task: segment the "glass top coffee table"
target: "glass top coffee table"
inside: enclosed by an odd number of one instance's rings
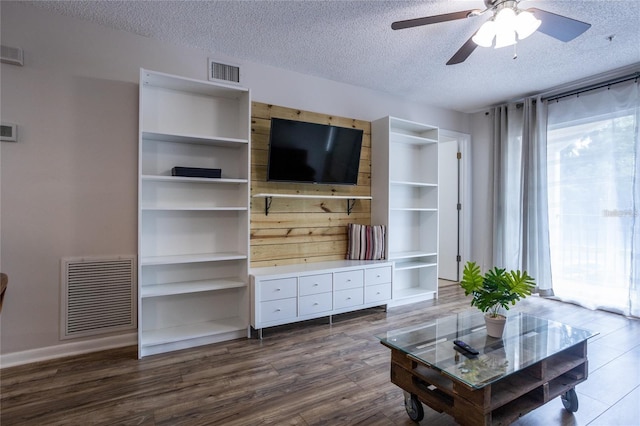
[[[587,379],[587,340],[598,334],[557,322],[522,313],[509,316],[502,339],[487,336],[482,312],[473,310],[433,320],[416,326],[392,331],[378,337],[383,345],[391,349],[391,381],[405,391],[405,406],[411,419],[419,422],[424,415],[421,402],[437,411],[449,413],[462,425],[508,424],[530,411],[559,396],[567,410],[574,412],[578,410],[578,401],[574,387]],[[477,355],[469,354],[454,345],[453,340],[461,340],[478,351]]]

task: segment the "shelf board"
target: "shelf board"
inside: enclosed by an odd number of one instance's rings
[[[153,87],[157,86],[161,88],[194,93],[200,95],[205,95],[233,99],[237,99],[249,93],[248,89],[244,87],[204,81],[183,77],[176,76],[154,71],[142,70],[141,83],[144,87]]]
[[[194,144],[230,147],[239,147],[248,145],[248,139],[231,138],[225,137],[182,134],[164,133],[149,131],[142,131],[142,139],[163,142]]]
[[[141,175],[141,180],[144,181],[167,182],[197,183],[214,184],[247,184],[249,179],[214,178],[207,178],[185,177],[180,176],[158,175]]]
[[[394,117],[389,117],[389,131],[392,141],[396,142],[422,145],[427,144],[433,144],[438,142],[438,135],[439,131],[437,127]]]
[[[390,185],[406,186],[417,187],[428,187],[437,188],[438,184],[422,182],[408,181],[402,181],[390,180]]]
[[[210,206],[212,207],[202,206],[171,206],[167,205],[165,206],[142,206],[140,210],[147,211],[248,211],[248,207],[218,207]]]
[[[426,212],[436,212],[439,210],[436,208],[415,208],[411,207],[397,208],[393,207],[389,209],[392,211],[407,211]]]
[[[438,127],[426,124],[416,122],[400,118],[394,117],[389,117],[391,130],[392,132],[394,128],[415,133],[418,133],[430,131],[437,131]]]
[[[216,262],[230,260],[238,260],[247,259],[247,255],[236,252],[220,252],[216,253],[191,254],[181,255],[153,256],[143,256],[139,259],[142,266],[151,265],[157,265],[180,264],[187,263],[210,262]]]
[[[223,319],[160,329],[142,331],[141,342],[142,346],[145,347],[170,343],[210,336],[237,331],[246,330],[247,326],[240,318],[229,318]]]
[[[253,195],[253,198],[265,198],[265,215],[268,215],[271,204],[273,198],[285,198],[308,199],[341,199],[347,201],[347,214],[349,215],[351,212],[356,200],[372,200],[371,196],[330,195],[323,195],[315,194],[311,195],[301,194],[289,194],[267,193],[261,193]]]
[[[406,261],[408,262],[395,262],[395,270],[397,271],[413,269],[433,267],[437,266],[437,263],[433,262]]]
[[[143,298],[183,294],[199,292],[214,291],[237,288],[246,287],[246,282],[242,281],[238,278],[227,278],[181,282],[153,285],[145,285],[141,286],[141,297]]]
[[[391,252],[389,255],[390,260],[399,261],[397,260],[406,259],[430,256],[436,256],[438,252],[415,251],[405,251],[403,252]]]
[[[419,136],[402,133],[391,131],[390,134],[392,142],[397,143],[401,143],[415,145],[426,145],[438,143],[438,140],[430,138],[427,138]]]
[[[263,193],[253,195],[253,198],[298,198],[321,199],[359,199],[370,200],[373,198],[371,196],[339,195],[314,195],[292,194]]]
[[[418,287],[412,287],[410,288],[393,290],[393,300],[400,299],[404,299],[418,297],[428,297],[426,296],[432,297],[435,295],[436,291],[426,289]]]
[[[258,276],[273,275],[277,276],[284,275],[316,275],[324,272],[328,269],[340,269],[344,270],[361,269],[368,266],[376,266],[383,267],[391,265],[390,261],[386,260],[333,260],[328,261],[305,263],[298,263],[286,265],[251,268],[249,274]]]

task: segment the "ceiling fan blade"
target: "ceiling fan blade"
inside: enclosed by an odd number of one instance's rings
[[[450,13],[406,20],[393,22],[391,28],[394,30],[404,29],[409,28],[437,23],[462,19],[469,17],[474,12],[478,11],[475,9],[463,11]]]
[[[463,45],[451,58],[445,65],[452,65],[461,63],[465,61],[471,54],[475,50],[478,45],[470,37]]]
[[[591,27],[591,24],[580,21],[550,12],[535,8],[531,8],[527,10],[535,15],[534,16],[542,21],[541,26],[536,30],[564,42],[571,41],[583,33]]]

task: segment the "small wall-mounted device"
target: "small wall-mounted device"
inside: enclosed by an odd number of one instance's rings
[[[24,64],[24,59],[23,50],[20,48],[3,45],[0,45],[0,62],[14,65],[23,66]]]
[[[2,123],[0,126],[0,141],[17,142],[17,125],[8,123]]]

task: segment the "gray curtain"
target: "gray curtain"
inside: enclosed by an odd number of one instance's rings
[[[493,189],[493,228],[494,232],[493,259],[495,266],[511,269],[525,270],[535,278],[539,293],[543,295],[553,295],[550,262],[548,223],[546,157],[546,114],[545,105],[540,99],[528,98],[522,103],[504,105],[494,108],[493,145],[494,152]]]
[[[633,190],[633,196],[632,245],[629,290],[629,315],[636,317],[640,317],[640,220],[638,219],[640,208],[638,205],[640,202],[640,80],[636,78],[635,83],[630,91],[635,101],[634,105],[635,117],[634,161]]]

